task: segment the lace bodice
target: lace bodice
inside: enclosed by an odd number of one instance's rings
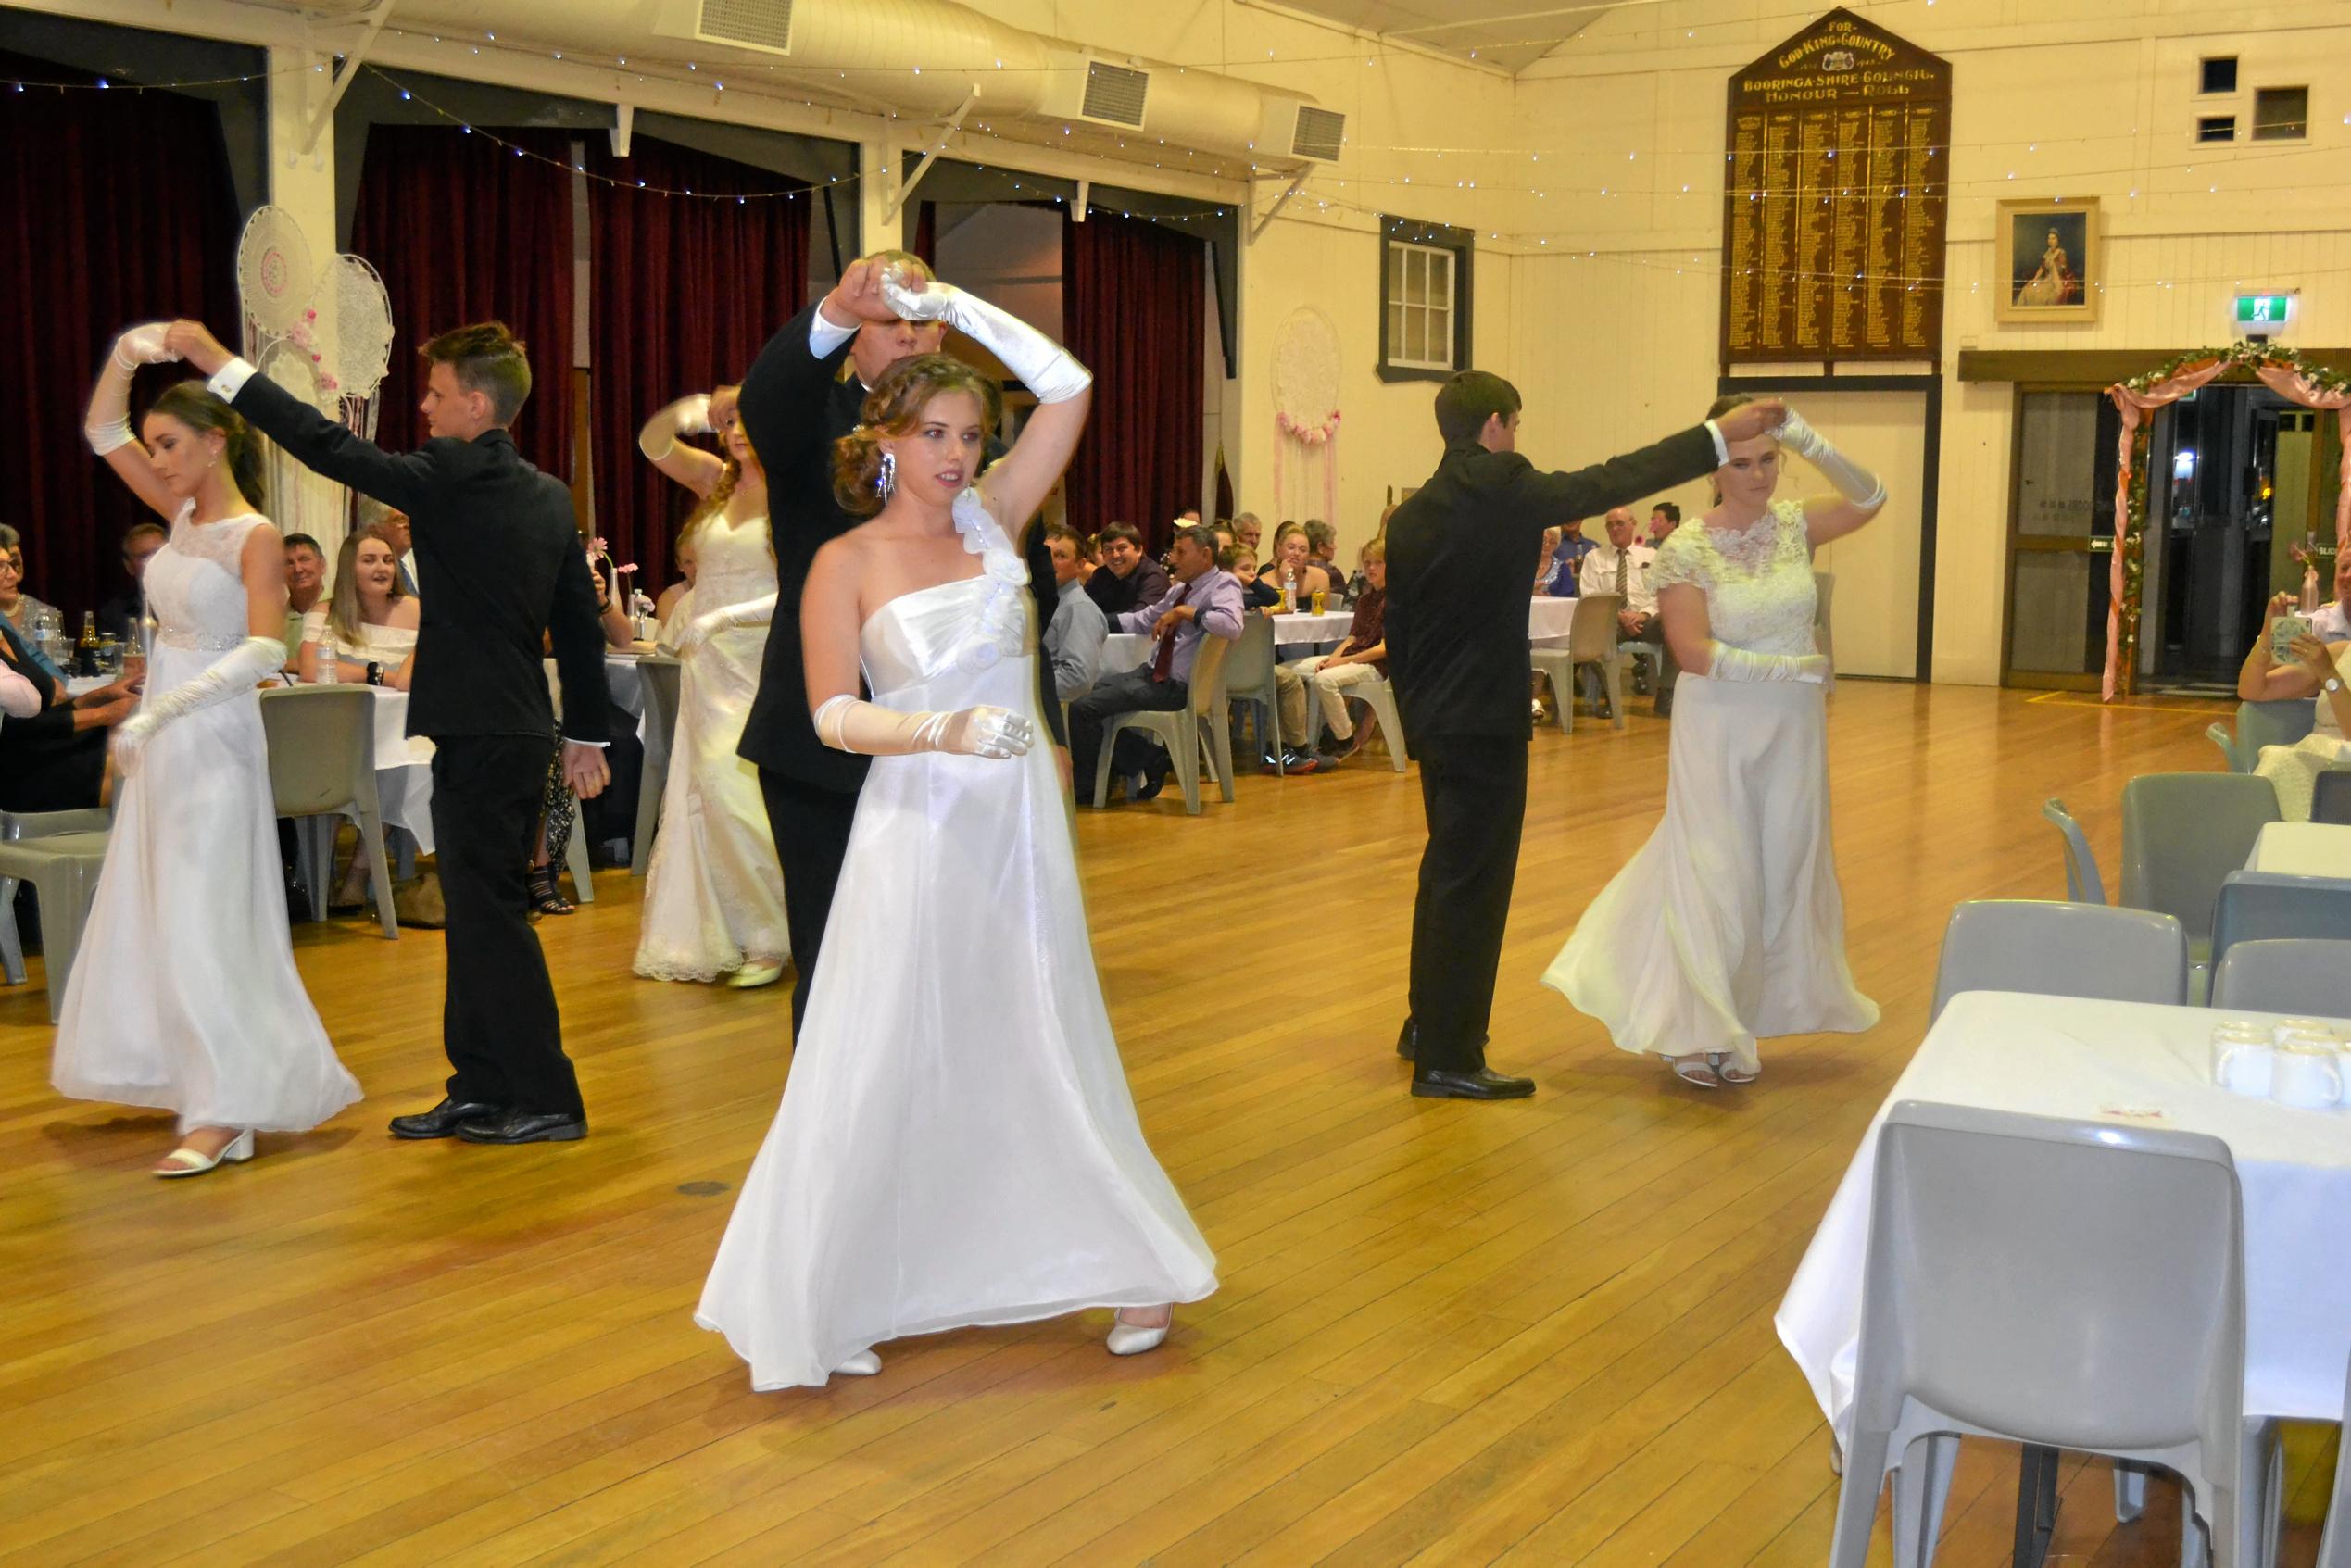
[[[175,519],[167,546],[149,559],[143,581],[146,603],[158,623],[157,643],[170,647],[220,651],[236,647],[248,635],[249,619],[247,597],[240,569],[240,558],[251,530],[268,521],[257,513],[201,525],[192,522],[193,503],[188,503]]]
[[[776,593],[777,578],[768,518],[761,516],[732,522],[722,515],[711,519],[697,532],[698,572],[692,595],[695,614],[721,610]]]
[[[1696,517],[1682,523],[1661,546],[1650,578],[1659,589],[1682,582],[1696,584],[1706,594],[1712,636],[1727,645],[1760,653],[1799,655],[1816,652],[1813,631],[1817,597],[1808,536],[1801,501],[1776,501],[1765,517],[1744,531],[1711,530]]]

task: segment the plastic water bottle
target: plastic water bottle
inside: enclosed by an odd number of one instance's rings
[[[1282,596],[1281,608],[1284,613],[1294,613],[1298,608],[1297,580],[1294,567],[1285,566],[1282,581]]]
[[[316,676],[313,684],[320,685],[333,685],[339,683],[339,659],[332,644],[320,644]]]

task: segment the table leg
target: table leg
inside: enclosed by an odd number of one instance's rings
[[[2056,1493],[2060,1449],[2030,1444],[2024,1446],[2020,1461],[2013,1559],[2014,1568],[2043,1568],[2054,1532],[2058,1502]]]

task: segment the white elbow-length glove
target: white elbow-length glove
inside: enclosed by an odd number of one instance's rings
[[[27,719],[38,716],[44,706],[41,691],[31,681],[5,665],[0,665],[0,713],[9,718]]]
[[[772,594],[698,616],[685,621],[675,633],[674,651],[682,657],[688,655],[716,635],[728,630],[772,622],[779,596]]]
[[[883,273],[882,289],[892,309],[907,320],[943,320],[989,349],[1000,362],[1044,403],[1061,402],[1076,396],[1091,385],[1091,373],[1059,344],[1012,315],[953,285],[920,279],[893,265]]]
[[[711,397],[707,394],[694,394],[677,400],[654,414],[642,428],[637,441],[641,453],[649,460],[659,463],[670,454],[679,434],[711,433]]]
[[[956,711],[899,712],[843,694],[822,703],[812,715],[820,740],[828,746],[856,754],[884,756],[936,751],[1000,759],[1021,757],[1031,748],[1036,734],[1031,721],[1011,710],[987,705]]]
[[[1706,672],[1712,679],[1740,682],[1785,682],[1825,683],[1830,671],[1830,661],[1824,654],[1787,655],[1766,654],[1731,646],[1717,640],[1708,641],[1709,665]]]
[[[132,328],[117,338],[94,392],[83,432],[91,448],[103,458],[135,440],[128,417],[133,374],[140,365],[178,361],[182,357],[164,346],[169,323],[157,321]]]
[[[1844,499],[1865,508],[1881,506],[1888,496],[1880,479],[1837,449],[1793,408],[1789,408],[1776,433],[1782,447],[1801,455],[1828,478]]]
[[[125,775],[133,771],[145,743],[163,726],[192,712],[252,689],[284,666],[286,647],[279,638],[250,636],[200,675],[162,694],[149,693],[138,712],[117,727],[110,746],[118,767]]]

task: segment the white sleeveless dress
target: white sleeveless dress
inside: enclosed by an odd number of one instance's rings
[[[685,657],[659,828],[650,858],[635,971],[646,978],[708,982],[753,961],[780,963],[789,957],[781,872],[755,765],[736,753],[758,686],[769,627],[758,624],[722,631]],[[768,521],[763,516],[731,524],[722,516],[707,523],[698,535],[699,566],[696,584],[673,613],[707,614],[775,594],[778,585]]]
[[[1025,1322],[1085,1309],[1196,1301],[1214,1291],[1213,1257],[1141,1133],[1095,972],[1064,796],[1048,744],[1011,761],[937,753],[875,758],[862,788],[806,1018],[780,1110],[745,1182],[696,1314],[748,1361],[755,1389],[821,1384],[847,1357],[889,1339],[964,1326]],[[877,609],[861,631],[861,660],[874,702],[903,712],[1005,707],[1036,722],[1035,639],[1024,564],[972,491],[955,512],[984,574],[905,595]]]
[[[1664,817],[1647,843],[1593,901],[1542,980],[1605,1025],[1620,1049],[1673,1056],[1725,1051],[1745,1071],[1757,1071],[1757,1036],[1869,1029],[1879,1019],[1876,1004],[1854,989],[1844,954],[1842,907],[1830,839],[1823,685],[1800,682],[1727,682],[1683,672],[1675,697]],[[1689,582],[1705,590],[1714,639],[1754,653],[1813,654],[1816,592],[1802,503],[1780,500],[1750,530],[1715,532],[1692,518],[1666,539],[1651,571],[1658,587]]]
[[[53,1060],[53,1085],[66,1097],[175,1110],[182,1132],[203,1125],[282,1133],[311,1129],[360,1098],[360,1088],[336,1058],[294,963],[258,693],[247,689],[162,725],[145,743],[134,772],[119,784],[107,857],[63,1000]],[[145,690],[150,697],[198,677],[248,635],[247,597],[238,567],[246,534],[263,520],[251,516],[195,526],[183,508],[166,546],[150,558],[144,580],[148,605],[159,621]]]

